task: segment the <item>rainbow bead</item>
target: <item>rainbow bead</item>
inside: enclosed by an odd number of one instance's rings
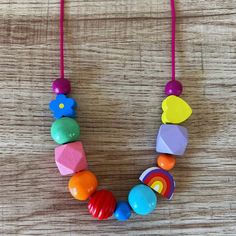
[[[168,172],[160,168],[156,167],[151,167],[149,168],[143,172],[139,178],[143,183],[147,185],[160,194],[164,197],[170,200],[173,196],[175,188],[175,182],[171,174]]]

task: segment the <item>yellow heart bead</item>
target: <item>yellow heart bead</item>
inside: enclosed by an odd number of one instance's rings
[[[162,115],[162,121],[164,124],[168,123],[177,124],[181,123],[188,119],[191,115],[192,114],[192,110],[190,106],[182,99],[176,96],[172,95],[170,96],[168,96],[162,103],[163,114]]]

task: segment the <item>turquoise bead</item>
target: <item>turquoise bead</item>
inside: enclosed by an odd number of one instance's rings
[[[58,143],[59,144],[63,144],[71,142],[78,141],[79,140],[80,132],[80,127],[78,123],[73,119],[68,117],[64,117],[57,120],[52,124],[51,129],[51,135],[54,141]]]
[[[156,208],[157,202],[157,198],[155,194],[151,188],[147,186],[142,184],[139,184],[135,186],[130,190],[128,198],[128,201],[130,205],[134,211],[135,212],[140,215],[146,215],[150,213]]]
[[[131,215],[131,209],[128,203],[124,201],[119,201],[116,206],[115,212],[114,213],[114,217],[115,215],[116,219],[120,221],[124,221],[129,219]]]

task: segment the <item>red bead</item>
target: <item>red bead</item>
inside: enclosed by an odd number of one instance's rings
[[[113,215],[116,205],[116,200],[112,192],[111,192],[107,190],[100,190],[96,192],[91,196],[91,197],[88,204],[88,209],[92,216],[99,219],[100,220],[106,219]]]
[[[182,92],[183,88],[181,82],[180,82],[176,80],[172,81],[170,81],[166,84],[165,89],[165,93],[167,96],[171,95],[180,96]]]
[[[54,93],[59,94],[68,94],[70,91],[71,90],[70,81],[66,79],[57,79],[53,82],[52,87],[52,91],[53,89]]]

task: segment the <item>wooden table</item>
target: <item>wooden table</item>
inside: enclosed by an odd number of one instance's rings
[[[0,235],[181,235],[236,235],[236,122],[236,2],[231,0],[206,1],[202,0],[176,0],[177,16],[177,77],[184,85],[184,97],[193,108],[193,116],[184,125],[188,128],[190,135],[190,142],[184,158],[178,158],[176,168],[172,171],[177,185],[176,192],[173,200],[169,202],[160,198],[155,212],[145,217],[134,215],[128,222],[120,223],[113,219],[101,222],[94,220],[87,211],[87,205],[72,199],[67,189],[68,177],[60,177],[54,162],[54,149],[56,145],[50,138],[50,126],[53,120],[47,104],[55,97],[50,89],[52,81],[58,77],[59,63],[58,36],[59,0],[13,0],[0,0],[0,142],[0,217]],[[73,89],[72,95],[79,103],[78,119],[81,126],[81,135],[86,151],[90,169],[97,174],[101,188],[110,188],[118,199],[126,199],[129,189],[138,182],[138,177],[143,170],[155,164],[155,136],[160,125],[161,103],[164,98],[163,87],[170,78],[170,12],[169,1],[157,0],[68,0],[65,7],[66,75],[71,80]]]

